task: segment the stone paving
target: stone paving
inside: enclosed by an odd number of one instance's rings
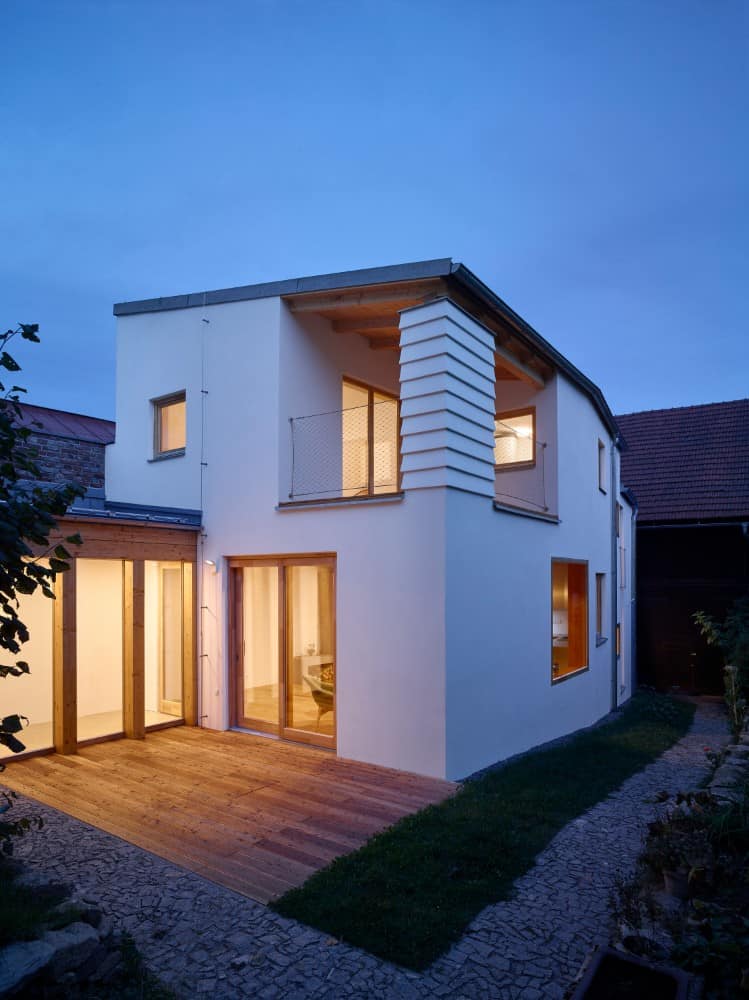
[[[591,948],[610,939],[609,895],[617,877],[632,872],[648,824],[657,808],[646,801],[658,790],[678,791],[695,785],[708,773],[703,745],[722,746],[728,735],[719,707],[705,702],[699,706],[690,733],[651,765],[627,781],[621,788],[560,831],[527,874],[517,881],[514,899],[487,907],[473,922],[460,942],[422,974],[406,971],[270,911],[262,905],[179,868],[132,845],[28,799],[19,799],[17,810],[45,816],[45,832],[34,839],[44,850],[32,850],[32,837],[17,850],[36,870],[72,884],[99,903],[120,927],[131,933],[150,968],[180,997],[209,996],[217,998],[314,998],[363,997],[402,998],[433,997],[538,1000],[562,998]]]

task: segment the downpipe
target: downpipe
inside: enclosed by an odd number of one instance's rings
[[[617,646],[618,602],[618,552],[619,540],[617,532],[617,508],[618,486],[616,454],[621,445],[621,437],[617,434],[614,438],[610,456],[611,514],[611,607],[610,613],[611,623],[611,682],[610,711],[615,711],[618,706],[618,667]]]

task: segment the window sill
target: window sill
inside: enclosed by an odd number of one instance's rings
[[[493,499],[493,505],[494,509],[499,512],[507,513],[539,520],[552,524],[559,524],[560,522],[558,515],[539,511],[530,510],[526,508],[503,502]]]
[[[146,461],[151,464],[163,461],[184,457],[186,453],[186,448],[176,450],[155,455]]]
[[[340,497],[312,500],[279,502],[275,509],[280,512],[304,510],[309,509],[323,509],[329,507],[340,507],[363,506],[398,503],[404,499],[404,492],[378,494],[373,496],[353,497]]]
[[[608,637],[600,635],[596,635],[595,642],[596,647],[599,647],[603,645],[608,641]]]
[[[570,679],[576,677],[589,671],[589,666],[585,666],[576,670],[568,672],[563,675],[556,678],[552,677],[551,684],[554,686]]]

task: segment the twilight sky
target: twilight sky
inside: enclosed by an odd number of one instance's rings
[[[749,5],[743,0],[514,0],[443,2],[417,0],[4,0],[0,6],[0,232],[0,326],[40,322],[43,345],[18,350],[30,401],[108,417],[114,416],[114,302],[441,256],[463,261],[602,388],[615,412],[736,398],[749,394]]]

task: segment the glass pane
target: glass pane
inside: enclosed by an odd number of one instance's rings
[[[172,403],[164,404],[159,407],[160,419],[160,451],[163,452],[186,448],[186,403],[184,399]]]
[[[366,494],[368,490],[368,390],[345,380],[342,386],[342,496],[353,496]]]
[[[587,566],[583,563],[553,562],[552,567],[552,678],[557,678],[587,666],[588,651],[587,640],[588,619],[587,596]]]
[[[398,487],[399,426],[397,400],[374,391],[374,450],[374,493],[386,493],[395,491]]]
[[[31,595],[19,595],[19,616],[29,630],[29,640],[23,645],[18,656],[6,653],[4,662],[27,661],[31,673],[3,680],[3,715],[17,714],[28,717],[29,723],[24,730],[16,735],[27,751],[46,749],[53,746],[53,624],[54,602],[38,589]],[[13,757],[14,753],[0,745],[0,757]]]
[[[253,720],[278,725],[279,719],[279,643],[278,566],[255,566],[242,569],[243,605],[242,709],[245,720]]]
[[[500,416],[495,419],[495,465],[504,465],[530,462],[534,462],[533,417],[532,412],[515,416]]]
[[[77,563],[77,615],[76,620],[78,735],[79,741],[121,732],[123,728],[123,566],[122,560],[78,558]]]
[[[183,631],[182,608],[182,565],[178,562],[145,561],[145,725],[152,725],[182,717],[182,674],[183,666],[182,651]]]
[[[292,566],[287,568],[287,641],[288,653],[287,668],[286,727],[331,737],[335,736],[335,658],[333,570],[330,566]]]

